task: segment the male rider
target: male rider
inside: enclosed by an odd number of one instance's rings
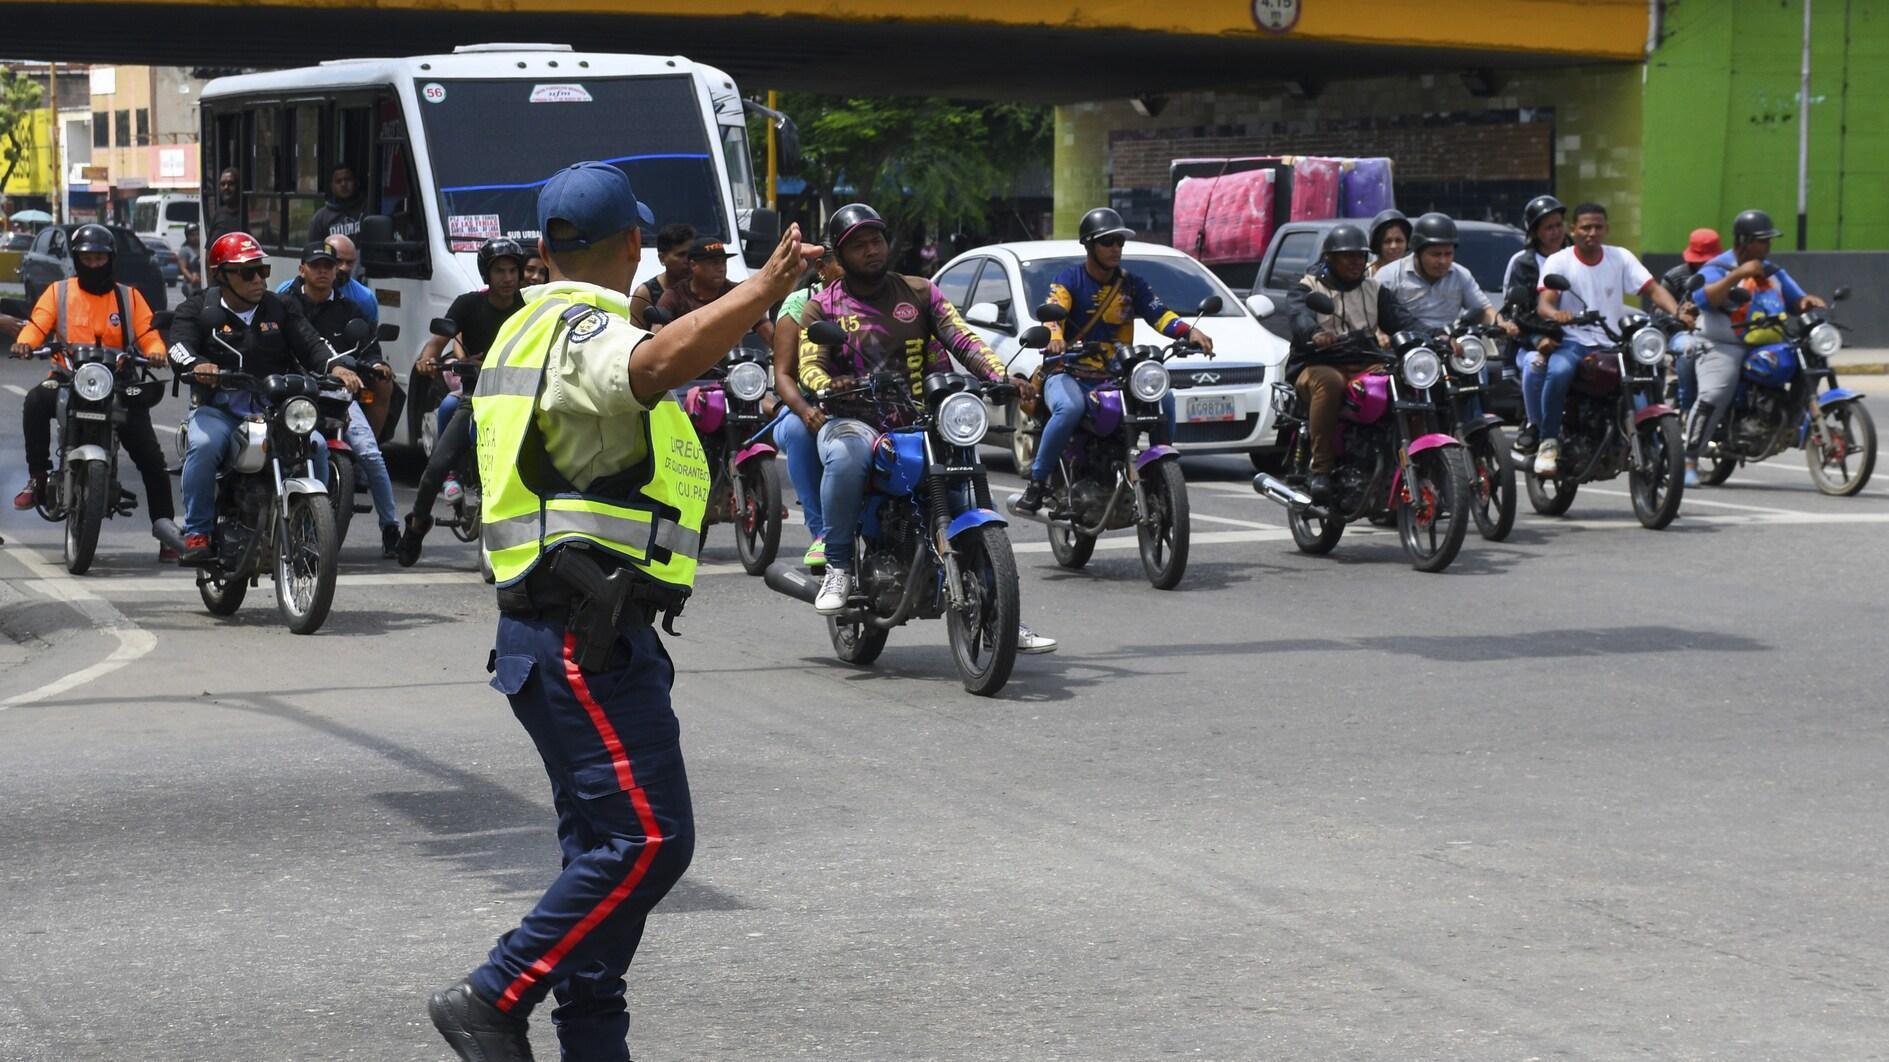
[[[334,235],[351,235],[358,232],[365,209],[365,198],[354,167],[344,162],[334,167],[331,172],[331,192],[329,200],[317,211],[311,220],[307,238],[311,242],[318,242]]]
[[[1213,340],[1203,331],[1192,327],[1163,303],[1145,280],[1127,272],[1121,266],[1125,241],[1135,235],[1115,210],[1103,206],[1086,212],[1079,225],[1078,237],[1086,252],[1084,262],[1064,269],[1050,282],[1049,301],[1069,311],[1066,320],[1047,324],[1051,339],[1045,351],[1045,359],[1064,354],[1070,345],[1100,340],[1119,350],[1133,343],[1135,318],[1142,318],[1167,338],[1192,340],[1207,355],[1213,354]],[[1103,354],[1086,352],[1052,365],[1042,387],[1049,414],[1033,459],[1028,486],[1016,504],[1019,511],[1035,514],[1046,501],[1051,474],[1079,424],[1090,393],[1108,379]],[[1159,427],[1150,433],[1153,443],[1166,443],[1172,436],[1170,407]]]
[[[460,294],[445,314],[459,329],[453,341],[459,358],[482,363],[502,325],[526,304],[519,285],[527,252],[521,244],[508,237],[488,239],[478,252],[477,265],[488,287]],[[424,537],[433,526],[432,511],[434,501],[449,485],[453,468],[473,442],[471,406],[456,392],[440,402],[435,444],[417,488],[414,503],[396,548],[396,557],[402,567],[411,567],[421,555]],[[448,338],[431,335],[415,366],[421,375],[435,375]],[[450,486],[455,498],[459,487],[455,481]]]
[[[1571,285],[1565,294],[1541,284],[1537,313],[1563,328],[1563,340],[1548,353],[1534,353],[1524,360],[1524,396],[1534,395],[1530,408],[1537,411],[1540,419],[1534,425],[1540,438],[1533,469],[1537,477],[1552,477],[1558,473],[1559,438],[1566,395],[1581,362],[1588,352],[1608,343],[1600,325],[1570,325],[1574,314],[1592,309],[1607,315],[1615,325],[1628,314],[1625,298],[1648,294],[1659,309],[1676,315],[1679,305],[1656,281],[1631,251],[1604,243],[1608,230],[1606,210],[1600,203],[1582,203],[1572,211],[1574,244],[1547,257],[1541,276],[1560,275]]]
[[[1659,282],[1680,304],[1682,320],[1690,327],[1695,326],[1700,307],[1692,300],[1688,287],[1692,278],[1706,263],[1723,252],[1722,243],[1716,229],[1699,228],[1692,231],[1681,261],[1661,276]],[[1676,398],[1682,414],[1689,413],[1697,395],[1696,357],[1709,343],[1688,331],[1672,335],[1668,348],[1673,355],[1676,380]]]
[[[1425,330],[1443,330],[1455,325],[1465,309],[1473,310],[1478,320],[1486,324],[1497,324],[1497,314],[1470,270],[1454,261],[1459,235],[1454,219],[1435,211],[1421,215],[1412,225],[1411,252],[1378,272],[1374,278],[1394,293],[1413,319]]]
[[[161,367],[166,362],[162,340],[152,326],[152,312],[137,288],[114,283],[115,242],[109,228],[91,223],[76,230],[70,239],[76,276],[58,281],[42,292],[29,319],[21,325],[12,353],[23,358],[50,339],[68,345],[94,345],[141,353]],[[147,512],[153,522],[175,516],[169,474],[145,404],[126,403],[117,438],[140,472],[147,498]],[[57,414],[58,382],[51,378],[27,392],[23,412],[23,434],[30,482],[14,499],[15,509],[32,509],[43,493],[50,468],[51,421]],[[160,546],[160,561],[176,559],[170,549]],[[71,367],[60,354],[61,367]]]
[[[637,287],[630,296],[631,318],[641,327],[647,326],[644,314],[648,308],[655,306],[668,289],[687,282],[691,276],[690,252],[696,239],[696,230],[688,223],[670,223],[658,231],[656,241],[657,256],[661,271]]]
[[[721,240],[711,237],[697,237],[688,250],[689,273],[685,282],[672,284],[662,293],[657,305],[675,320],[714,301],[734,289],[735,285],[727,279],[727,260],[735,256]],[[756,322],[752,330],[768,345],[773,345],[774,323],[764,318]]]
[[[304,251],[298,277],[292,282],[284,298],[294,303],[330,346],[343,351],[354,346],[341,335],[352,320],[367,320],[363,310],[336,290],[337,260],[331,241],[342,237],[331,237],[326,241],[311,243]],[[358,400],[350,402],[345,438],[367,480],[382,534],[384,558],[392,558],[400,533],[392,484],[377,438]],[[391,373],[370,331],[369,341],[353,355],[357,364],[384,378]],[[340,503],[352,506],[352,499],[340,499]]]
[[[1552,194],[1532,198],[1525,206],[1523,214],[1526,243],[1511,258],[1505,269],[1503,316],[1520,328],[1516,346],[1518,357],[1524,358],[1546,353],[1558,345],[1561,335],[1560,327],[1537,314],[1539,281],[1546,258],[1567,245],[1566,206]],[[1538,419],[1535,393],[1524,388],[1525,423],[1515,438],[1515,450],[1531,455],[1538,445],[1534,424]]]
[[[1697,459],[1733,401],[1750,347],[1783,340],[1779,318],[1828,305],[1820,297],[1806,293],[1785,269],[1766,260],[1772,240],[1780,234],[1765,211],[1753,209],[1738,214],[1733,223],[1733,250],[1714,257],[1699,269],[1706,282],[1690,299],[1701,311],[1700,335],[1710,345],[1695,354],[1698,394],[1687,423],[1687,484],[1697,482]],[[1744,290],[1752,297],[1741,305],[1732,305],[1728,297],[1735,286]]]
[[[296,305],[267,290],[270,268],[260,244],[246,232],[234,232],[215,240],[208,257],[209,285],[201,295],[181,303],[173,320],[169,361],[183,373],[192,374],[207,392],[190,414],[181,483],[185,512],[183,564],[198,563],[212,553],[217,474],[232,452],[231,440],[246,416],[262,411],[258,398],[247,392],[212,388],[219,370],[239,371],[260,378],[272,374],[323,373],[336,355]],[[327,475],[326,445],[318,433],[310,432],[310,475],[325,482]],[[354,392],[362,385],[359,377],[346,368],[336,367],[330,372]]]
[[[321,241],[334,253],[336,261],[335,288],[339,294],[359,307],[370,324],[378,325],[379,304],[372,289],[353,277],[358,263],[358,251],[351,236],[336,234]],[[297,278],[290,277],[276,287],[277,294],[287,294]]]
[[[1288,310],[1293,340],[1286,371],[1306,409],[1306,426],[1311,453],[1307,491],[1316,502],[1329,499],[1340,410],[1350,379],[1376,365],[1376,360],[1353,349],[1331,350],[1350,334],[1363,332],[1379,348],[1388,347],[1391,335],[1417,326],[1395,294],[1378,279],[1367,274],[1367,243],[1364,231],[1353,223],[1335,225],[1327,235],[1321,259],[1288,293]],[[1325,293],[1335,305],[1331,314],[1318,313],[1306,304],[1306,296],[1315,291]]]

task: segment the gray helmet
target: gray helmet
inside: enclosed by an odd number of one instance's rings
[[[1321,253],[1325,256],[1347,252],[1368,253],[1369,249],[1367,236],[1362,228],[1353,223],[1343,223],[1333,227],[1327,234]]]
[[[1769,214],[1763,210],[1751,209],[1738,214],[1734,221],[1732,228],[1735,247],[1753,239],[1769,240],[1776,238],[1782,234],[1775,226]]]
[[[1100,207],[1088,211],[1080,221],[1078,236],[1080,241],[1085,247],[1097,240],[1109,236],[1120,236],[1125,239],[1132,238],[1137,234],[1127,226],[1119,213],[1112,208]]]
[[[1459,242],[1457,226],[1453,219],[1439,212],[1430,212],[1422,215],[1414,221],[1411,239],[1411,253],[1419,252],[1428,246],[1445,244],[1453,246]]]
[[[1387,208],[1376,215],[1371,221],[1369,243],[1372,254],[1381,254],[1382,239],[1385,229],[1392,225],[1401,226],[1408,242],[1412,227],[1406,215],[1394,208]]]

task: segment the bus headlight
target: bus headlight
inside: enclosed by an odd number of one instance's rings
[[[1166,396],[1170,388],[1170,373],[1160,362],[1151,360],[1138,363],[1131,371],[1129,380],[1131,393],[1139,400],[1146,403],[1157,403]]]
[[[291,434],[299,436],[308,434],[314,430],[318,417],[315,404],[306,397],[291,398],[283,407],[282,416],[284,426]]]
[[[1459,374],[1469,376],[1477,375],[1482,371],[1489,358],[1489,350],[1487,342],[1479,336],[1463,336],[1458,341],[1459,349],[1450,356],[1450,367]]]
[[[1665,353],[1666,342],[1664,333],[1655,327],[1648,326],[1641,328],[1633,334],[1630,344],[1630,349],[1634,359],[1644,365],[1653,365],[1659,363]]]
[[[767,387],[767,370],[760,364],[753,362],[739,362],[731,368],[726,379],[726,385],[730,393],[736,398],[745,402],[757,401],[765,394]]]
[[[1440,378],[1442,370],[1441,361],[1436,353],[1428,347],[1417,347],[1406,352],[1402,359],[1401,374],[1407,385],[1418,390],[1425,390],[1436,384]]]
[[[76,393],[83,399],[90,402],[100,402],[111,394],[114,384],[114,375],[110,368],[103,364],[94,362],[83,365],[76,371],[73,380],[73,386]]]
[[[985,437],[989,426],[988,413],[982,398],[972,393],[959,393],[946,397],[939,407],[937,425],[940,435],[953,446],[966,447],[975,445]]]
[[[1812,328],[1807,337],[1807,345],[1813,353],[1827,357],[1839,351],[1842,346],[1841,334],[1834,324],[1822,322]]]

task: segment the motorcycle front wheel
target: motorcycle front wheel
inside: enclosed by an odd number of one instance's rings
[[[1510,457],[1510,444],[1501,428],[1491,427],[1472,436],[1469,445],[1472,472],[1470,506],[1479,534],[1487,541],[1503,541],[1513,529],[1517,507],[1515,468]]]
[[[1578,485],[1570,478],[1553,477],[1545,479],[1536,475],[1530,467],[1526,472],[1526,486],[1532,507],[1541,515],[1558,516],[1565,514],[1571,506],[1576,495]]]
[[[337,542],[333,511],[326,498],[296,494],[289,499],[287,515],[283,517],[276,537],[275,586],[279,613],[292,634],[313,634],[324,622],[331,605],[336,580]]]
[[[1852,496],[1861,491],[1871,477],[1877,454],[1877,443],[1871,413],[1858,402],[1847,402],[1823,412],[1822,444],[1818,442],[1819,434],[1813,432],[1805,447],[1807,461],[1813,482],[1822,493],[1833,496]]]
[[[830,638],[836,655],[843,662],[860,667],[868,666],[880,656],[889,635],[889,630],[866,623],[845,621],[835,617],[827,617]]]
[[[751,460],[746,467],[738,472],[742,494],[738,511],[734,514],[737,555],[744,569],[749,575],[761,575],[777,556],[781,534],[782,506],[782,489],[778,462],[769,456]]]
[[[1288,513],[1288,526],[1297,547],[1300,551],[1309,555],[1323,555],[1329,553],[1340,540],[1346,525],[1344,520],[1334,516],[1318,517],[1298,508],[1289,508]]]
[[[108,496],[116,493],[116,485],[104,465],[79,461],[70,471],[71,490],[65,509],[64,559],[69,574],[80,575],[87,571],[93,561],[108,501],[116,501]]]
[[[1075,570],[1084,567],[1092,557],[1097,540],[1095,536],[1084,534],[1073,527],[1051,524],[1048,528],[1048,537],[1053,557],[1061,568]],[[1074,507],[1068,498],[1069,490],[1067,478],[1060,465],[1052,474],[1050,496],[1052,500],[1060,502],[1061,511],[1071,511]]]
[[[960,535],[955,544],[965,607],[947,609],[946,620],[949,639],[964,689],[975,695],[992,696],[1006,684],[1015,662],[1020,620],[1018,574],[1008,538],[1001,526],[986,523]]]
[[[1396,512],[1400,537],[1416,571],[1441,572],[1453,562],[1462,546],[1469,523],[1471,469],[1467,455],[1462,447],[1448,446],[1412,456],[1409,463],[1409,501],[1401,501]]]
[[[1144,496],[1148,505],[1137,526],[1141,561],[1151,585],[1157,589],[1168,590],[1178,585],[1184,575],[1189,553],[1190,513],[1184,477],[1178,459],[1169,458],[1157,461],[1143,472]]]
[[[1684,489],[1683,435],[1676,416],[1668,415],[1643,423],[1636,428],[1639,436],[1641,460],[1638,466],[1629,470],[1630,495],[1635,513],[1644,527],[1654,530],[1665,529],[1678,514]]]
[[[329,450],[329,472],[327,485],[333,510],[337,545],[345,542],[354,513],[354,500],[358,469],[352,453],[335,450]]]

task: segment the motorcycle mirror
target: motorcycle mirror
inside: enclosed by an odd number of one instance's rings
[[[380,323],[376,330],[376,338],[378,342],[389,343],[399,340],[400,330],[398,325],[390,323]]]
[[[844,345],[846,341],[846,333],[840,326],[831,321],[822,320],[816,322],[808,328],[807,335],[813,343],[821,347],[836,348]]]
[[[644,320],[647,326],[665,325],[674,321],[674,315],[668,311],[651,305],[644,312]]]
[[[1044,323],[1062,322],[1068,318],[1068,309],[1056,303],[1045,303],[1036,309],[1035,314],[1038,320]]]
[[[344,327],[342,335],[343,340],[350,345],[357,347],[364,343],[372,332],[372,327],[365,318],[353,318]]]
[[[1735,307],[1750,303],[1752,297],[1749,291],[1741,287],[1734,287],[1727,292],[1726,299],[1728,304]]]
[[[429,330],[432,335],[449,339],[454,338],[459,333],[459,326],[450,318],[440,317],[432,319],[429,325]]]
[[[1050,340],[1049,330],[1045,326],[1037,325],[1025,330],[1020,337],[1020,346],[1026,349],[1042,349],[1047,346]]]
[[[1313,291],[1307,293],[1304,298],[1305,305],[1314,312],[1320,314],[1331,314],[1335,312],[1336,308],[1334,301],[1325,292]]]
[[[1567,278],[1558,274],[1547,274],[1541,278],[1542,286],[1560,292],[1565,292],[1571,289],[1571,284]]]
[[[1832,291],[1831,301],[1833,302],[1846,300],[1851,296],[1851,288],[1847,286],[1841,286]]]
[[[155,312],[152,316],[152,329],[162,332],[169,329],[174,319],[174,312],[168,310]]]
[[[1199,304],[1193,316],[1200,317],[1211,316],[1219,313],[1224,304],[1222,299],[1217,295],[1211,295]]]
[[[1702,272],[1696,272],[1691,275],[1686,284],[1686,290],[1689,292],[1696,292],[1700,290],[1704,287],[1706,282]]]
[[[1254,293],[1245,299],[1245,304],[1249,310],[1257,319],[1264,320],[1270,318],[1276,311],[1276,307],[1273,301],[1267,296],[1261,293]]]

